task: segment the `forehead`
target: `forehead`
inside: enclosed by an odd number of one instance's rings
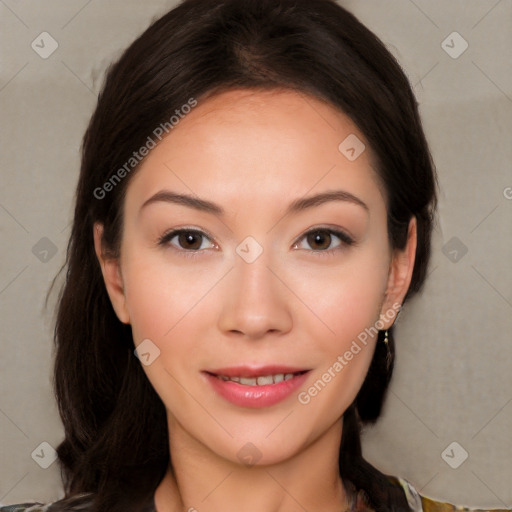
[[[127,203],[140,204],[150,195],[166,188],[213,199],[227,206],[237,199],[274,198],[278,200],[287,197],[294,198],[304,195],[307,191],[318,192],[341,187],[364,195],[368,202],[384,199],[373,165],[373,157],[364,137],[350,118],[327,103],[295,91],[250,91],[241,89],[228,91],[199,102],[148,155],[139,167],[128,188]],[[346,139],[357,152],[366,147],[355,160],[348,158]]]

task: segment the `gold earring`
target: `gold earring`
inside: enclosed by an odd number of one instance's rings
[[[383,341],[387,346],[388,344],[388,340],[389,342],[388,335],[388,330],[385,331],[385,336]]]

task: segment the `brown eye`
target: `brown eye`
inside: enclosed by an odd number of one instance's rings
[[[201,248],[202,242],[202,235],[194,232],[183,232],[178,235],[177,234],[179,246],[184,249],[189,249],[196,250]]]
[[[188,252],[198,252],[203,249],[211,248],[211,247],[215,245],[210,243],[210,247],[208,245],[209,237],[201,231],[189,229],[176,229],[164,234],[159,240],[159,245],[167,246],[171,246],[171,248]],[[207,242],[205,247],[205,241]]]
[[[330,234],[327,230],[319,230],[311,232],[307,235],[307,240],[309,245],[315,250],[323,250],[328,249],[331,243],[332,239]]]
[[[313,250],[310,252],[325,253],[332,253],[339,250],[343,250],[347,246],[355,245],[355,241],[348,235],[344,232],[327,228],[317,228],[310,231],[301,237],[299,241],[294,244],[294,248],[305,249],[309,248]],[[308,247],[303,246],[305,241]]]

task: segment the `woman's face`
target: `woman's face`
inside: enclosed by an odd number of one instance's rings
[[[385,200],[371,165],[369,146],[351,120],[326,104],[291,91],[252,92],[237,89],[199,103],[145,159],[127,187],[120,261],[102,259],[98,249],[101,230],[95,230],[96,247],[111,300],[120,320],[130,324],[146,375],[167,408],[170,432],[200,444],[223,458],[238,462],[248,457],[263,465],[292,457],[335,427],[362,385],[376,344],[375,328],[390,327],[409,285],[415,250],[415,236],[411,236],[407,251],[392,254],[388,245]],[[226,382],[220,374],[236,378]],[[327,201],[326,193],[338,194]],[[179,193],[191,199],[179,199]]]

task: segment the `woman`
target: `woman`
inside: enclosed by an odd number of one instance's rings
[[[66,435],[58,450],[67,498],[49,505],[25,504],[1,508],[6,511],[194,511],[233,510],[287,512],[292,510],[331,511],[456,510],[453,506],[422,497],[405,479],[383,474],[361,457],[360,427],[378,420],[393,371],[395,350],[393,324],[402,305],[422,288],[427,271],[437,197],[435,172],[411,87],[399,66],[377,37],[332,0],[186,0],[147,29],[110,69],[84,139],[73,227],[67,255],[67,278],[59,300],[56,330],[55,389]]]

